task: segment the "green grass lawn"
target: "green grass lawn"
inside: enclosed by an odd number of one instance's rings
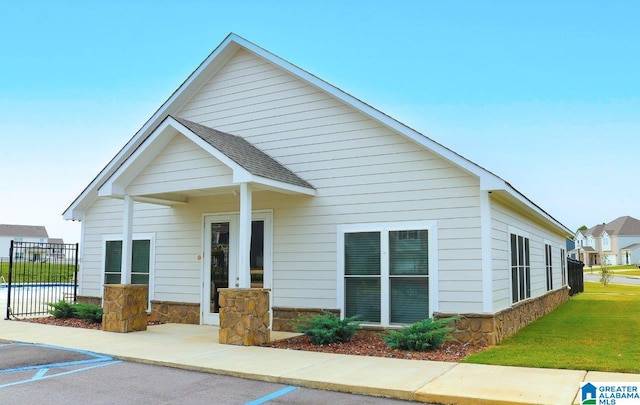
[[[635,265],[619,265],[617,266],[609,266],[609,270],[611,270],[614,274],[619,275],[640,276],[640,269]],[[589,266],[585,266],[583,270],[584,274],[600,274],[601,266],[595,266],[591,269]]]
[[[68,283],[73,281],[74,277],[74,270],[75,266],[67,264],[43,263],[32,263],[30,262],[26,264],[21,262],[16,264],[12,273],[12,283],[34,283],[45,282]],[[0,263],[0,283],[5,282],[9,280],[8,269],[8,263]]]
[[[514,336],[504,341],[499,345],[467,358],[463,362],[470,363],[534,367],[619,372],[640,373],[640,342],[638,338],[640,330],[640,317],[637,312],[640,305],[640,287],[636,286],[609,284],[606,288],[599,283],[585,282],[585,292],[577,295],[551,313],[527,326]]]

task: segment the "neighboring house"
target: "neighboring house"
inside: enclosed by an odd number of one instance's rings
[[[584,262],[586,266],[601,265],[603,260],[612,265],[618,265],[635,264],[640,262],[640,220],[629,216],[622,216],[610,222],[597,225],[585,230],[578,230],[575,235],[575,240],[576,244],[574,253],[578,254],[580,260]]]
[[[0,257],[9,257],[10,251],[11,241],[14,240],[18,242],[25,242],[48,243],[48,234],[44,226],[14,225],[0,224]],[[29,257],[26,258],[30,260],[40,260],[42,256],[46,255],[46,252],[38,251],[33,251],[28,253]],[[25,259],[26,251],[16,251],[14,254],[14,259]]]
[[[566,250],[568,253],[570,258],[575,259],[577,259],[577,254],[573,253],[575,252],[575,242],[573,239],[567,238],[566,241]]]
[[[386,327],[411,323],[434,315],[467,314],[456,333],[460,340],[495,343],[567,300],[565,238],[573,235],[571,231],[499,177],[326,82],[232,33],[219,45],[154,114],[64,212],[65,219],[82,221],[80,292],[83,300],[100,302],[106,284],[147,284],[151,317],[168,322],[219,324],[219,287],[263,287],[269,289],[273,330],[288,330],[296,317],[324,309],[339,312],[342,316],[359,315],[366,326]]]
[[[67,249],[64,245],[64,240],[61,238],[49,238],[48,243],[50,244],[48,247],[49,251],[49,255],[56,260],[62,260],[67,258]]]

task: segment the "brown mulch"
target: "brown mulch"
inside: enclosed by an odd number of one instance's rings
[[[86,320],[82,319],[70,318],[55,318],[51,316],[46,317],[26,318],[16,320],[26,322],[59,326],[82,328],[89,329],[102,330],[102,324],[98,322],[99,323],[91,323]],[[160,322],[149,322],[148,325],[156,325],[161,324]]]
[[[341,343],[336,343],[316,346],[312,344],[308,336],[304,335],[282,340],[272,342],[266,346],[283,349],[310,351],[341,354],[371,356],[404,359],[441,361],[452,362],[458,362],[467,356],[485,350],[486,346],[463,344],[455,342],[447,342],[440,348],[436,350],[424,352],[414,352],[402,350],[390,349],[382,339],[380,333],[366,332],[358,332],[349,342]]]
[[[382,357],[403,359],[454,362],[458,362],[469,355],[485,350],[487,346],[447,342],[440,349],[424,352],[418,352],[390,349],[382,339],[380,333],[359,331],[349,342],[315,346],[311,342],[309,337],[304,335],[272,342],[265,346],[280,349],[310,351],[341,354]],[[90,323],[85,320],[72,318],[64,319],[58,319],[50,316],[46,317],[21,319],[21,321],[43,324],[101,330],[101,323]],[[156,322],[150,322],[149,325],[159,324]]]

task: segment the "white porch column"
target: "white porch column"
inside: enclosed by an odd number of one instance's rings
[[[251,284],[250,267],[250,252],[251,240],[252,218],[252,192],[251,185],[244,182],[240,184],[240,202],[239,225],[238,264],[238,276],[236,286],[240,288],[250,288]]]
[[[131,284],[132,252],[132,239],[133,217],[133,198],[129,195],[124,195],[123,220],[123,231],[121,273],[121,284]]]

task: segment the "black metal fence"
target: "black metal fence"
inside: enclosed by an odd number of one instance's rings
[[[46,315],[51,308],[48,304],[60,301],[75,302],[77,297],[78,244],[59,244],[12,241],[8,258],[7,287],[6,319],[37,315]]]
[[[580,261],[571,258],[567,258],[568,282],[570,289],[570,295],[572,296],[579,293],[584,292],[584,272],[583,274],[584,263]]]

